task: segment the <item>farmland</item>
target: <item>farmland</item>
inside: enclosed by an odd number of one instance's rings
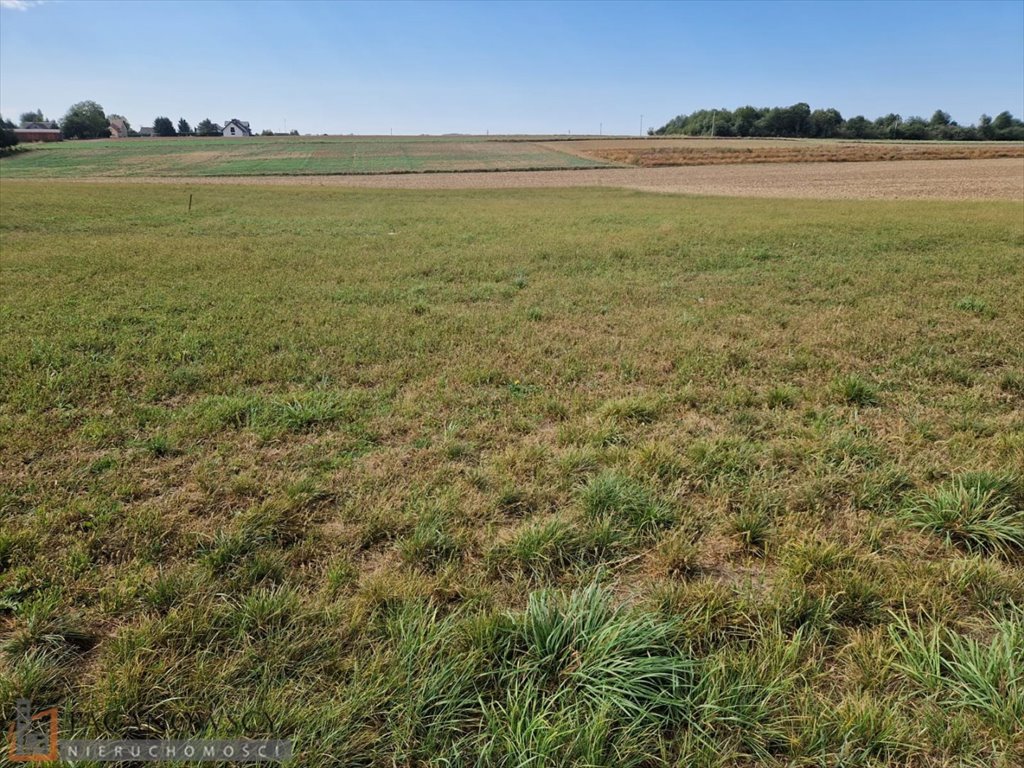
[[[76,141],[39,145],[0,162],[0,174],[5,178],[197,176],[262,176],[269,175],[412,173],[473,170],[482,171],[597,167],[607,164],[603,161],[581,157],[532,142],[488,140],[484,137],[324,137],[257,137],[245,139],[189,138]]]
[[[96,144],[68,144],[2,160],[0,190],[0,702],[26,696],[95,718],[103,732],[174,736],[177,715],[216,710],[270,714],[269,736],[295,738],[301,765],[816,765],[1015,766],[1024,761],[1024,286],[1022,201],[1010,186],[1001,200],[815,200],[685,197],[618,189],[355,189],[304,184],[201,185],[18,181],[15,176],[226,172],[227,159],[158,170],[72,159]],[[575,171],[571,174],[689,172],[682,168]]]
[[[0,178],[223,178],[457,173],[472,172],[516,172],[595,169],[610,172],[618,169],[749,164],[852,163],[903,160],[908,161],[1024,159],[1024,144],[1011,142],[908,142],[751,139],[650,138],[646,139],[458,136],[450,137],[371,137],[325,136],[321,137],[257,137],[245,139],[194,138],[73,141],[35,145],[0,161]]]
[[[1021,200],[1024,196],[1024,161],[1015,159],[997,159],[948,162],[931,160],[894,163],[868,162],[844,163],[792,163],[641,168],[605,168],[539,171],[476,172],[407,174],[269,176],[261,177],[146,177],[145,183],[186,184],[195,189],[211,186],[232,185],[342,187],[369,189],[443,189],[620,188],[661,193],[751,197],[821,199]],[[140,179],[117,179],[124,183],[136,183]]]
[[[868,162],[907,160],[973,160],[1007,158],[1024,158],[1024,144],[1016,142],[913,142],[818,140],[675,138],[611,140],[591,139],[561,143],[560,148],[583,157],[620,164],[648,167],[783,163]]]

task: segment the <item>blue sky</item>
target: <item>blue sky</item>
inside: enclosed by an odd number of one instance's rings
[[[676,114],[704,107],[809,103],[812,107],[835,106],[847,117],[860,113],[872,118],[891,111],[927,116],[940,107],[964,124],[1005,109],[1024,114],[1024,1],[991,2],[602,2],[364,3],[234,0],[113,2],[0,0],[0,113],[11,118],[34,107],[59,118],[72,102],[91,98],[136,125],[151,125],[154,116],[249,120],[256,129],[338,133],[597,133],[639,133],[640,124],[659,126]]]

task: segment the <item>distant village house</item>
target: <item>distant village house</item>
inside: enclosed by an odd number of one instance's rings
[[[152,137],[155,135],[153,127],[149,126],[150,127],[139,127],[139,135],[143,137]]]
[[[248,122],[238,120],[234,118],[226,122],[222,130],[222,135],[226,137],[250,137],[252,133]]]
[[[124,119],[119,117],[110,119],[109,124],[110,137],[116,139],[128,138],[129,134],[129,129]]]
[[[62,140],[61,132],[56,123],[48,122],[26,122],[14,130],[14,132],[20,142],[49,142]]]

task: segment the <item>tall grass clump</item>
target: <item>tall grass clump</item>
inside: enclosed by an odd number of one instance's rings
[[[628,536],[619,530],[605,518],[593,521],[587,526],[574,525],[567,520],[557,519],[526,526],[509,541],[497,545],[488,552],[487,558],[493,571],[502,576],[523,575],[532,579],[555,578],[568,571],[580,572],[619,552],[628,542]]]
[[[835,387],[841,398],[849,404],[864,407],[878,405],[880,401],[877,388],[867,380],[855,374],[839,377],[835,383]]]
[[[1014,503],[1013,498],[982,478],[957,480],[931,493],[919,497],[908,505],[904,513],[910,525],[925,531],[939,535],[946,543],[959,546],[971,552],[994,553],[1007,556],[1014,552],[1024,551],[1024,510]]]
[[[582,488],[581,499],[584,511],[589,518],[594,519],[609,517],[628,526],[638,534],[648,534],[671,523],[675,517],[669,507],[652,496],[646,488],[632,480],[615,472],[605,472],[593,478]]]
[[[897,616],[888,633],[897,652],[895,667],[918,685],[943,708],[972,710],[990,725],[1011,737],[1024,733],[1024,624],[1020,619],[993,621],[991,636],[983,640],[955,633],[936,623],[927,628],[914,627],[906,617]]]
[[[693,683],[695,662],[676,648],[677,631],[671,620],[614,606],[606,590],[593,586],[566,595],[544,591],[532,594],[524,611],[514,615],[495,637],[496,665],[487,682],[493,699],[484,702],[485,726],[481,754],[484,764],[521,765],[606,765],[639,764],[656,756],[659,736],[666,726],[686,716],[688,693]]]

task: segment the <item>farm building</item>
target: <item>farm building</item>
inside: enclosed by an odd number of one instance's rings
[[[155,135],[153,127],[149,126],[150,127],[139,127],[139,135],[143,137],[152,137]]]
[[[110,119],[109,124],[110,137],[115,139],[126,138],[129,136],[129,129],[125,120],[120,117],[115,117]]]
[[[46,122],[27,122],[22,124],[19,128],[14,129],[15,134],[20,142],[41,142],[62,141],[61,132],[56,123]]]
[[[250,137],[252,133],[248,122],[243,121],[233,118],[226,122],[222,130],[222,135],[226,137]]]

